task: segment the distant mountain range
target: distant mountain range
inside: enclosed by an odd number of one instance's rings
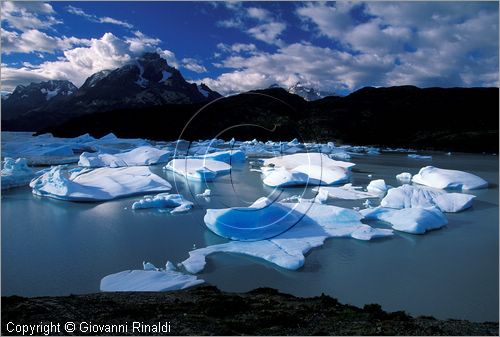
[[[16,87],[12,94],[2,99],[2,121],[20,127],[31,129],[49,126],[83,114],[127,108],[140,108],[170,104],[188,104],[211,101],[222,96],[203,84],[199,85],[187,82],[176,68],[172,67],[156,53],[146,53],[140,58],[133,62],[114,70],[104,70],[94,74],[87,79],[79,89],[69,81],[51,81]]]
[[[335,93],[318,90],[311,86],[300,82],[298,82],[286,89],[289,93],[297,95],[303,97],[307,101],[313,101],[321,99],[330,96],[335,96]],[[278,84],[272,84],[268,89],[283,88]]]
[[[170,104],[154,107],[122,109],[105,112],[97,112],[76,117],[57,126],[39,129],[40,133],[50,132],[57,136],[73,137],[86,133],[99,137],[111,132],[121,137],[137,137],[160,140],[170,140],[180,138],[191,140],[221,138],[228,140],[233,137],[240,140],[289,140],[296,138],[302,141],[335,142],[339,143],[451,151],[498,153],[499,97],[499,88],[419,88],[411,86],[379,88],[366,87],[344,97],[334,96],[310,102],[281,88],[258,90],[227,97],[211,104],[191,119],[205,104],[201,103],[185,104]]]
[[[98,72],[89,77],[81,87],[77,88],[68,81],[51,81],[17,87],[12,94],[2,98],[2,130],[50,132],[57,136],[72,137],[87,133],[99,137],[111,132],[120,137],[137,137],[161,140],[171,140],[180,137],[187,139],[234,138],[242,140],[260,139],[283,140],[297,138],[304,141],[333,141],[351,144],[477,152],[498,152],[499,88],[419,88],[412,86],[381,88],[365,87],[346,96],[329,96],[317,99],[325,94],[299,83],[287,89],[277,86],[230,96],[211,104],[190,120],[198,110],[221,95],[204,85],[188,83],[177,69],[170,66],[158,54],[145,54],[143,57],[118,69]]]

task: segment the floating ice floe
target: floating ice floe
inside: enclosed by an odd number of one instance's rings
[[[393,209],[381,207],[377,207],[359,211],[368,219],[380,220],[391,224],[393,229],[413,234],[423,234],[430,230],[438,229],[446,225],[448,222],[443,213],[437,207],[423,208],[413,208]]]
[[[284,232],[299,222],[301,216],[283,204],[276,202],[272,202],[266,198],[261,198],[248,207],[237,207],[222,209],[207,209],[204,221],[207,227],[215,233],[226,238],[233,240],[250,241],[261,240],[273,237]]]
[[[27,166],[27,162],[25,158],[18,158],[16,159],[8,157],[5,157],[2,164],[1,177],[1,190],[22,186],[27,186],[32,179],[36,174]]]
[[[392,231],[385,229],[376,229],[361,223],[362,216],[359,212],[339,207],[307,202],[299,203],[278,203],[281,207],[288,208],[287,215],[291,217],[292,222],[299,218],[298,222],[288,230],[270,239],[257,241],[235,241],[194,250],[189,253],[189,258],[182,262],[187,271],[193,273],[201,272],[205,265],[207,256],[217,252],[225,252],[238,253],[261,258],[286,269],[295,270],[304,265],[305,255],[311,249],[322,245],[325,240],[330,237],[348,237],[363,240],[392,235]],[[264,208],[274,204],[269,200],[261,197],[251,206]],[[271,222],[262,218],[263,222],[254,224],[255,229],[253,233],[254,237],[260,227],[264,228],[266,236],[268,232],[266,227]],[[224,228],[224,231],[232,236],[240,237],[239,228]],[[243,219],[246,213],[239,213],[230,223],[237,225],[239,218]],[[248,230],[244,227],[243,234]]]
[[[196,197],[210,197],[211,193],[211,190],[209,189],[204,189],[206,190],[202,193],[198,194],[196,194]]]
[[[396,179],[402,183],[405,184],[409,184],[411,181],[412,176],[411,173],[405,172],[399,173],[401,174],[396,175]]]
[[[225,151],[219,151],[202,155],[195,156],[191,156],[190,158],[199,159],[209,159],[213,160],[220,161],[230,164],[232,163],[236,163],[245,162],[246,157],[244,152],[240,150],[227,150]]]
[[[83,152],[80,157],[78,165],[84,167],[112,167],[139,166],[153,165],[167,162],[171,156],[171,151],[161,150],[151,146],[143,146],[121,153],[114,154],[100,153],[93,153]]]
[[[96,201],[109,200],[125,196],[148,192],[159,192],[171,190],[171,185],[165,180],[150,171],[149,167],[143,167],[107,168],[88,169],[80,168],[70,170],[65,166],[55,166],[39,177],[31,181],[30,186],[33,190],[33,194],[59,199],[73,201]]]
[[[141,209],[157,208],[161,209],[166,208],[174,208],[169,212],[173,214],[178,213],[187,212],[193,207],[193,203],[185,199],[182,195],[178,194],[161,193],[154,196],[147,196],[133,203],[132,209],[136,210]]]
[[[314,165],[302,165],[292,170],[288,170],[282,167],[274,168],[263,167],[262,172],[264,175],[263,181],[265,185],[273,187],[280,187],[304,185],[330,185],[345,182],[349,179],[350,175],[348,171],[340,167],[328,168],[324,168]]]
[[[361,186],[353,186],[349,183],[339,187],[327,186],[316,187],[311,190],[316,191],[323,191],[327,193],[329,198],[341,199],[348,200],[355,200],[371,198],[376,198],[380,197],[377,194],[368,192],[360,191]]]
[[[296,168],[302,165],[310,165],[319,166],[325,168],[333,168],[340,167],[348,169],[356,165],[349,162],[333,160],[326,155],[321,153],[296,153],[298,154],[287,155],[278,157],[270,158],[264,160],[264,165],[268,166],[272,165],[276,167],[282,167],[291,170]]]
[[[337,151],[339,152],[334,152],[330,154],[330,156],[332,159],[344,161],[349,160],[351,159],[351,155],[346,152],[342,151]]]
[[[210,159],[198,159],[187,158],[183,159],[172,159],[163,169],[170,170],[181,175],[190,180],[205,181],[212,181],[218,176],[229,173],[231,169],[231,165],[223,162]]]
[[[379,195],[383,195],[387,192],[388,188],[388,187],[383,179],[376,179],[378,180],[373,180],[368,184],[367,189],[368,192]]]
[[[167,262],[165,270],[157,269],[153,264],[144,262],[144,270],[128,270],[109,275],[101,279],[100,286],[100,290],[104,292],[133,291],[167,291],[184,289],[204,283],[204,280],[200,279],[193,275],[185,274],[176,270],[172,263]]]
[[[412,178],[412,181],[418,184],[424,185],[440,189],[459,189],[468,190],[484,188],[488,186],[487,181],[473,174],[462,171],[436,168],[432,166],[427,166],[420,169],[419,173]]]
[[[350,175],[349,168],[356,164],[346,162],[333,160],[324,154],[320,153],[299,153],[301,154],[288,155],[264,160],[264,165],[261,170],[264,176],[264,184],[273,187],[280,187],[302,185],[330,185],[345,182],[349,179]]]
[[[475,197],[474,195],[459,193],[449,193],[442,191],[423,187],[407,185],[404,185],[397,188],[390,189],[385,197],[381,202],[381,206],[386,207],[399,209],[403,208],[426,207],[437,206],[442,212],[458,212],[469,208],[472,204]]]
[[[416,159],[432,159],[432,156],[428,155],[409,154],[407,155],[409,158]]]

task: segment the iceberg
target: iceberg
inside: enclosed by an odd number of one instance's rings
[[[144,262],[144,270],[128,270],[105,276],[100,283],[100,291],[107,292],[130,291],[168,291],[184,289],[204,283],[204,280],[200,279],[193,275],[189,275],[175,270],[175,267],[172,268],[173,264],[168,261],[165,270],[157,269],[153,264]]]
[[[202,193],[196,194],[196,197],[206,197],[204,198],[210,197],[211,193],[211,190],[209,189],[204,189],[206,190]]]
[[[202,155],[194,156],[189,157],[189,158],[200,159],[209,159],[217,161],[221,161],[226,163],[229,164],[239,162],[245,162],[246,158],[245,154],[243,151],[239,150],[228,150],[224,151],[220,151]]]
[[[438,229],[446,225],[448,222],[443,213],[437,207],[423,208],[414,208],[392,209],[381,207],[377,207],[359,211],[364,215],[366,219],[371,219],[384,221],[391,224],[392,228],[396,230],[406,232],[412,234],[423,234],[430,230]]]
[[[437,168],[432,166],[427,166],[420,169],[419,173],[412,178],[412,182],[440,189],[459,189],[468,190],[486,188],[488,185],[487,181],[473,174],[462,171]]]
[[[18,158],[16,159],[8,157],[5,157],[2,164],[1,177],[1,190],[22,186],[27,186],[32,179],[36,175],[27,165],[27,160],[24,158]]]
[[[167,162],[171,156],[171,151],[161,150],[151,146],[141,146],[129,151],[115,154],[99,153],[93,153],[83,152],[80,157],[78,165],[84,167],[114,167],[137,166],[153,165]]]
[[[209,159],[198,159],[186,158],[184,159],[173,159],[163,168],[166,170],[170,170],[190,180],[205,181],[212,181],[218,176],[229,173],[231,169],[231,165],[223,162]]]
[[[259,198],[250,208],[263,208],[278,204],[283,209],[288,208],[288,215],[293,223],[298,216],[299,221],[289,229],[282,233],[269,239],[254,241],[233,241],[226,243],[193,250],[189,252],[189,258],[181,263],[189,273],[197,273],[202,271],[206,263],[206,257],[211,254],[219,252],[237,253],[260,258],[286,269],[295,270],[303,266],[305,259],[304,255],[313,248],[321,246],[328,237],[349,237],[362,240],[393,235],[392,230],[372,228],[360,222],[363,217],[360,213],[349,209],[317,203],[305,202],[295,203],[274,203],[266,198]],[[253,232],[254,238],[260,227],[264,228],[263,233],[265,237],[269,232],[266,226],[271,222],[263,219],[264,223],[254,223],[255,230]],[[247,231],[247,227],[241,230],[236,228],[223,228],[226,234],[230,232],[230,236],[239,236]],[[232,219],[232,224],[237,224],[239,219],[243,219],[246,213],[234,213],[237,217]]]
[[[132,209],[136,210],[140,209],[157,208],[174,208],[169,213],[180,213],[188,211],[193,207],[193,203],[187,200],[180,194],[161,193],[154,196],[147,196],[133,203]]]
[[[33,179],[30,183],[34,195],[36,195],[71,201],[100,201],[109,200],[125,196],[148,192],[161,192],[170,190],[171,186],[168,182],[157,175],[151,172],[149,168],[140,166],[120,168],[105,168],[89,169],[79,168],[70,170],[65,166],[55,166],[37,178]]]
[[[381,200],[381,206],[385,207],[398,209],[407,208],[422,207],[422,208],[435,206],[444,212],[459,212],[470,207],[475,197],[474,195],[459,193],[448,193],[444,191],[416,186],[404,185],[397,188],[390,189],[384,199]]]
[[[267,239],[278,235],[284,232],[299,222],[300,216],[290,209],[277,202],[272,203],[266,198],[261,198],[248,207],[236,207],[224,209],[207,209],[204,221],[207,227],[215,233],[223,237],[233,240],[250,241]]]
[[[335,168],[340,167],[348,169],[356,165],[349,162],[333,160],[326,155],[322,153],[298,153],[279,157],[269,158],[264,160],[264,166],[284,167],[289,170],[292,170],[302,165],[312,165],[319,166],[323,168]]]
[[[264,177],[263,181],[265,185],[273,187],[281,187],[303,185],[329,185],[336,184],[348,181],[350,174],[350,169],[354,164],[330,159],[327,155],[320,153],[301,153],[271,158],[264,160],[264,165],[261,169]]]
[[[383,179],[376,179],[378,180],[373,180],[368,184],[367,189],[368,192],[380,195],[384,195],[387,191],[388,188]]]
[[[411,181],[412,177],[411,173],[405,172],[399,173],[401,174],[396,175],[396,179],[402,183],[405,184],[409,184]]]
[[[346,184],[339,187],[326,186],[316,187],[311,190],[318,192],[323,190],[328,196],[330,198],[349,200],[355,200],[371,198],[376,198],[380,197],[376,194],[362,191],[360,191],[361,187],[352,186],[352,184]]]
[[[301,165],[291,170],[281,167],[274,168],[272,167],[262,167],[262,172],[264,175],[263,181],[265,185],[272,187],[280,187],[306,185],[329,185],[341,183],[348,181],[350,175],[349,171],[341,167],[322,168],[321,166],[304,164],[306,165]]]
[[[409,154],[407,155],[409,158],[416,159],[432,159],[432,156],[428,155]]]

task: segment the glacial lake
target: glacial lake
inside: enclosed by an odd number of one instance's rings
[[[467,319],[477,321],[499,321],[499,225],[498,156],[485,155],[432,153],[432,160],[409,159],[405,153],[384,153],[380,155],[356,155],[351,159],[355,164],[352,184],[365,187],[372,179],[383,179],[392,186],[399,186],[395,175],[405,171],[415,174],[425,165],[468,171],[478,175],[490,183],[490,188],[467,192],[477,196],[472,208],[460,213],[446,214],[449,224],[442,229],[423,235],[414,235],[398,232],[392,237],[364,242],[346,238],[334,238],[307,254],[304,267],[297,271],[284,270],[262,260],[234,254],[216,254],[209,257],[207,266],[199,277],[225,291],[245,292],[258,287],[272,287],[297,296],[316,296],[325,293],[347,303],[359,306],[370,303],[379,303],[387,311],[403,310],[413,315],[431,315],[437,318]],[[189,213],[173,215],[155,210],[132,210],[131,206],[138,196],[101,203],[75,203],[33,196],[28,187],[2,191],[2,295],[44,296],[98,292],[100,279],[109,274],[130,269],[141,269],[143,259],[162,267],[168,259],[176,264],[187,258],[190,250],[228,241],[206,230],[203,220],[205,209],[235,206],[247,206],[263,195],[280,199],[305,192],[305,197],[313,197],[312,189],[294,188],[274,190],[263,185],[260,173],[250,171],[248,162],[234,166],[231,175],[219,178],[214,183],[188,182],[170,172],[164,172],[161,166],[152,167],[153,171],[168,180],[174,187],[171,192],[177,191],[196,204]],[[345,207],[361,207],[364,200],[346,201],[329,199],[329,204]],[[202,193],[206,187],[212,190],[210,201],[195,197],[195,193]],[[375,227],[390,228],[382,222],[366,222]]]

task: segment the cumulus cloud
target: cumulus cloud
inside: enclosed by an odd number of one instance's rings
[[[260,25],[256,26],[246,31],[255,38],[262,41],[270,44],[283,45],[283,41],[279,37],[286,28],[286,24],[279,22],[271,22]]]
[[[35,29],[28,30],[20,34],[13,31],[7,31],[2,28],[1,33],[2,53],[8,54],[17,52],[22,53],[31,53],[42,52],[53,53],[59,50],[66,50],[77,45],[88,45],[91,41],[87,39],[80,39],[73,37],[56,37],[50,36],[45,33]]]
[[[286,23],[279,20],[268,10],[260,7],[243,7],[241,3],[237,6],[232,6],[226,7],[233,12],[233,16],[229,19],[217,21],[215,25],[225,28],[235,28],[240,29],[256,39],[269,44],[281,46],[285,44],[280,38],[281,34],[287,27]],[[255,21],[259,21],[259,24],[255,25]]]
[[[2,90],[13,90],[16,85],[52,79],[67,79],[79,86],[84,82],[86,78],[96,72],[106,69],[115,69],[129,62],[139,56],[146,51],[158,51],[162,57],[166,58],[175,59],[175,55],[171,52],[167,50],[160,50],[155,43],[155,40],[139,32],[134,37],[122,39],[117,37],[111,33],[106,33],[100,38],[94,38],[89,41],[87,46],[68,49],[63,52],[64,56],[54,61],[47,61],[37,65],[25,65],[21,68],[17,68],[10,66],[2,66],[1,80],[2,84]]]
[[[354,20],[350,13],[354,6],[354,4],[346,2],[336,2],[333,6],[326,3],[318,3],[314,2],[298,8],[297,13],[301,19],[314,23],[320,34],[332,38],[341,39],[345,32],[351,30],[355,25]]]
[[[335,90],[352,89],[360,82],[369,81],[375,85],[383,83],[385,77],[378,75],[389,71],[395,66],[392,57],[362,55],[354,56],[349,53],[329,48],[318,47],[307,43],[295,43],[279,49],[274,53],[256,53],[249,57],[238,55],[231,55],[222,62],[221,66],[232,70],[222,74],[215,79],[205,78],[200,80],[216,90],[225,94],[266,87],[272,84],[277,83],[285,87],[289,87],[299,81],[309,83],[322,90]]]
[[[127,22],[116,19],[109,17],[99,17],[95,15],[86,13],[83,9],[69,5],[66,9],[69,13],[83,17],[90,21],[100,23],[107,23],[121,26],[130,29],[134,28],[133,27],[133,25]]]
[[[257,50],[256,46],[252,43],[247,44],[243,43],[237,43],[230,45],[222,43],[218,43],[216,47],[222,51],[232,53],[230,52],[236,53],[247,52],[251,53]]]
[[[2,23],[5,22],[12,28],[22,31],[29,29],[46,29],[61,22],[54,17],[55,12],[50,4],[41,2],[9,1],[1,1],[1,19]]]
[[[202,73],[207,72],[207,70],[204,66],[199,63],[201,62],[197,60],[192,58],[184,58],[182,59],[183,67],[191,71],[198,73]]]
[[[271,14],[268,10],[261,8],[253,7],[249,7],[251,8],[247,8],[247,13],[249,17],[256,19],[260,21],[268,21],[272,19],[272,15]]]

